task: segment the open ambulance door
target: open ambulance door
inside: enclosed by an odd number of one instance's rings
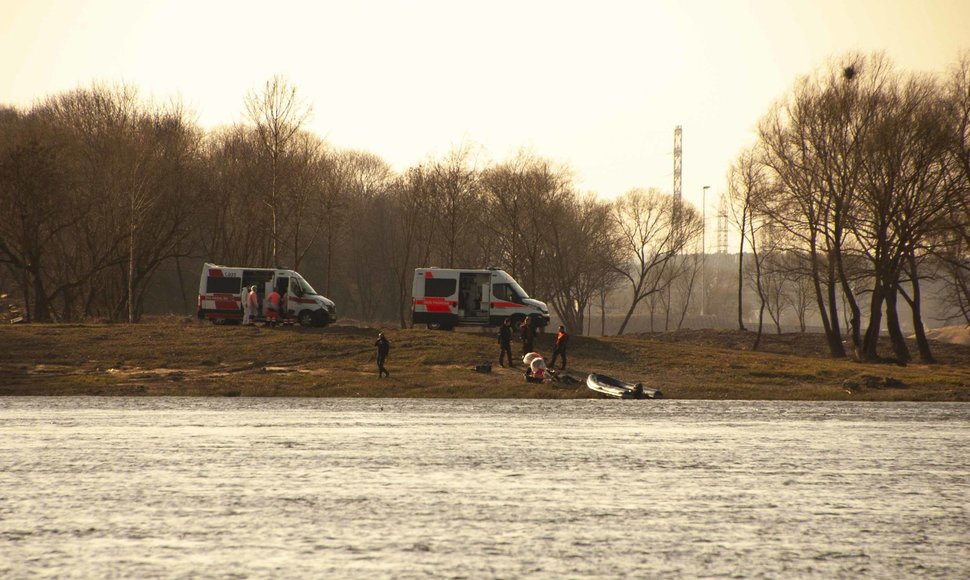
[[[462,272],[459,277],[458,314],[460,322],[472,324],[487,324],[489,319],[490,281],[490,274],[478,272]]]

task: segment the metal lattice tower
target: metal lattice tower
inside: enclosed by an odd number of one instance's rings
[[[722,254],[726,254],[728,250],[728,219],[727,196],[722,193],[719,204],[717,216],[717,253]]]
[[[673,171],[673,194],[675,201],[679,203],[682,198],[682,128],[679,124],[675,129],[674,134]]]

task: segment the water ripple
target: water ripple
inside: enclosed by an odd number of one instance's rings
[[[970,463],[970,404],[900,404],[652,401],[645,405],[614,401],[400,401],[267,399],[126,399],[0,398],[0,577],[355,577],[653,577],[970,577]]]

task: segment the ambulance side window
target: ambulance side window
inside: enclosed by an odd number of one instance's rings
[[[240,292],[241,288],[241,279],[237,277],[227,277],[207,276],[206,289],[207,293],[219,293],[236,294]]]
[[[493,298],[499,300],[521,304],[522,304],[522,300],[509,283],[493,284]]]
[[[457,280],[453,279],[443,279],[427,278],[425,281],[425,297],[447,297],[452,296],[455,292]]]

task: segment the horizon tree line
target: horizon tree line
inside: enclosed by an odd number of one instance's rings
[[[608,293],[626,271],[625,248],[642,262],[646,250],[662,265],[684,245],[684,236],[672,233],[672,198],[656,190],[628,192],[621,200],[650,198],[650,212],[642,215],[576,190],[569,168],[524,151],[501,163],[481,164],[479,151],[467,143],[397,174],[376,154],[337,149],[303,128],[311,110],[285,80],[277,76],[245,98],[248,122],[206,131],[192,124],[179,103],[140,102],[134,87],[98,85],[48,97],[26,110],[0,108],[0,199],[9,210],[0,215],[0,256],[5,282],[20,291],[30,321],[69,321],[90,318],[135,321],[144,313],[146,296],[160,270],[174,265],[180,279],[193,279],[181,266],[198,260],[258,266],[287,266],[308,273],[351,314],[366,320],[396,319],[403,326],[408,323],[411,273],[418,266],[466,267],[501,266],[535,294],[547,300],[562,321],[580,333],[594,295]],[[634,303],[666,280],[646,280],[654,264],[640,263],[637,270]],[[618,224],[629,222],[629,228],[652,228],[651,238],[621,240],[614,234]]]
[[[287,266],[301,271],[337,302],[342,313],[363,320],[409,322],[411,273],[416,266],[502,267],[550,306],[565,325],[582,334],[594,302],[605,315],[609,302],[619,309],[621,335],[643,310],[663,316],[665,329],[679,328],[710,288],[698,288],[704,265],[704,255],[692,251],[704,228],[697,211],[656,188],[633,189],[611,201],[575,189],[570,169],[524,150],[501,162],[483,162],[483,152],[466,143],[398,173],[372,152],[338,149],[304,128],[312,110],[284,78],[274,77],[245,97],[246,122],[206,131],[189,121],[181,104],[140,102],[133,87],[97,85],[51,96],[24,110],[0,106],[0,200],[5,210],[0,217],[0,284],[17,289],[33,322],[86,318],[138,321],[155,277],[174,268],[184,290],[197,276],[182,267],[200,261],[258,266]],[[800,300],[799,323],[804,330],[807,300],[813,298],[833,356],[847,356],[842,344],[843,321],[856,358],[873,361],[884,314],[897,360],[908,360],[896,310],[901,298],[922,330],[920,282],[930,276],[945,280],[955,308],[970,322],[970,267],[967,260],[970,158],[970,59],[963,57],[949,79],[897,73],[882,55],[846,55],[799,83],[761,119],[757,143],[740,154],[727,179],[740,237],[736,286],[739,328],[756,315],[759,340],[766,312],[779,330],[782,309]],[[757,308],[744,308],[744,290],[754,290]],[[923,359],[931,360],[927,342],[917,334]]]

